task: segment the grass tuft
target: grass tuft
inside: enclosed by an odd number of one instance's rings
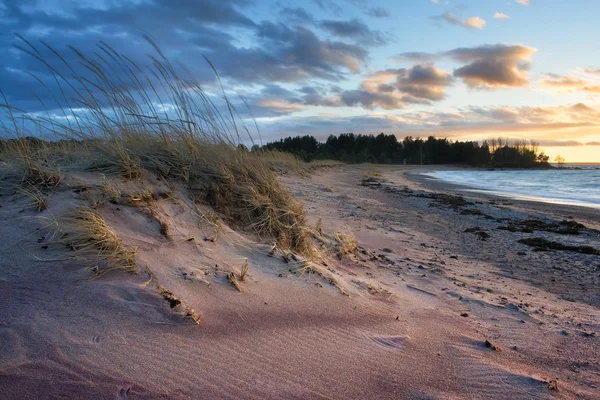
[[[135,248],[124,246],[114,231],[101,216],[88,207],[79,207],[68,212],[57,220],[55,230],[59,237],[56,241],[65,245],[72,253],[74,257],[87,260],[106,261],[109,266],[106,270],[121,269],[132,273],[136,273]],[[99,273],[103,272],[98,268]]]
[[[121,193],[118,189],[111,185],[105,180],[102,185],[101,188],[102,193],[107,197],[108,197],[110,203],[115,204],[119,204],[121,197]]]
[[[242,291],[238,280],[236,276],[233,272],[231,272],[227,274],[227,281],[235,288],[239,291],[241,292]]]
[[[356,253],[358,248],[358,244],[356,238],[352,232],[348,229],[339,229],[334,232],[333,237],[337,241],[336,250],[339,256],[343,256]]]
[[[37,211],[40,212],[44,211],[47,207],[46,200],[44,195],[37,187],[33,186],[26,188],[22,186],[18,186],[16,190],[20,193],[30,198],[33,202]]]
[[[40,190],[48,191],[56,189],[62,181],[62,175],[59,167],[54,168],[44,167],[36,163],[31,163],[27,165],[27,167],[21,183],[41,189]]]
[[[249,268],[248,261],[246,258],[243,263],[240,270],[239,279],[241,281],[246,281],[248,270]]]

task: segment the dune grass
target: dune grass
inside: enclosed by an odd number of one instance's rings
[[[19,48],[44,66],[58,88],[51,95],[56,102],[44,112],[29,113],[11,106],[3,95],[5,103],[0,105],[7,113],[15,140],[4,146],[2,158],[22,167],[23,182],[45,190],[56,188],[62,182],[61,165],[67,164],[120,176],[127,180],[138,180],[149,172],[166,179],[184,182],[195,199],[205,202],[223,214],[232,226],[251,231],[266,240],[276,239],[278,246],[306,255],[314,254],[312,231],[307,225],[303,207],[289,192],[280,185],[273,170],[282,164],[296,165],[297,160],[275,152],[249,152],[242,142],[254,143],[254,138],[236,107],[229,99],[213,66],[223,104],[219,105],[212,101],[218,95],[206,93],[198,82],[181,74],[149,37],[156,54],[150,57],[150,66],[141,66],[103,42],[87,54],[69,46],[68,57],[44,43],[37,46],[20,37]],[[122,197],[107,188],[107,196],[114,201]],[[48,142],[30,138],[36,135],[52,139]],[[24,126],[35,126],[36,132],[27,131]]]
[[[64,245],[71,251],[71,255],[75,258],[100,263],[106,263],[106,266],[96,265],[96,272],[100,273],[115,269],[122,269],[132,273],[136,272],[136,263],[135,259],[136,249],[132,247],[124,246],[116,233],[99,214],[87,207],[79,207],[68,211],[56,220],[54,228],[56,237],[53,241]]]
[[[337,242],[335,247],[338,255],[343,256],[356,253],[358,247],[358,243],[355,236],[349,228],[339,228],[333,233],[333,237]]]
[[[28,187],[24,185],[17,186],[17,192],[31,199],[37,211],[40,212],[44,211],[47,208],[46,197],[37,187],[33,186]]]

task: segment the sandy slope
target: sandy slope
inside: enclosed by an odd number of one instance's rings
[[[193,214],[185,200],[161,199],[152,204],[154,218],[134,207],[107,204],[98,209],[127,244],[139,246],[137,261],[141,269],[151,271],[152,277],[114,272],[92,279],[88,263],[67,259],[63,249],[46,241],[46,230],[35,231],[49,221],[36,217],[57,215],[72,205],[90,202],[90,198],[69,189],[50,196],[49,209],[38,215],[30,206],[30,200],[13,195],[8,183],[2,184],[0,238],[0,391],[5,399],[30,398],[450,398],[600,398],[600,362],[599,257],[561,252],[537,253],[515,241],[521,234],[492,230],[492,221],[441,207],[430,207],[431,200],[394,191],[410,184],[416,191],[427,189],[406,179],[396,168],[372,167],[341,167],[315,174],[311,178],[283,177],[283,181],[305,205],[313,222],[322,216],[327,233],[343,225],[352,228],[363,251],[340,259],[330,258],[320,267],[339,284],[339,289],[317,274],[292,274],[293,266],[267,254],[270,246],[222,225],[215,244],[201,239],[214,234],[216,229]],[[160,295],[156,285],[167,288],[202,316],[200,326],[181,316]],[[226,282],[226,272],[238,271],[245,257],[250,265],[249,277],[239,292]],[[476,206],[488,213],[519,215],[532,211],[482,202]],[[385,184],[372,188],[360,186],[365,170],[382,172]],[[485,242],[463,230],[477,223],[492,236]],[[585,233],[576,239],[599,246],[596,233]],[[157,218],[168,223],[171,241],[161,235]],[[97,176],[76,176],[74,180],[99,184]],[[130,183],[112,182],[123,191],[134,190]],[[556,379],[559,391],[549,390]],[[486,347],[486,340],[498,349]]]

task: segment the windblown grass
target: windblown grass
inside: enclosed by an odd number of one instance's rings
[[[69,58],[44,43],[39,47],[20,37],[21,43],[17,47],[44,65],[59,89],[52,96],[59,111],[30,113],[11,107],[3,96],[6,104],[0,104],[12,122],[14,140],[9,149],[13,159],[24,165],[24,182],[46,189],[59,186],[61,179],[59,165],[67,160],[107,174],[115,174],[129,180],[139,179],[148,171],[168,179],[184,182],[195,198],[199,198],[223,214],[231,225],[253,232],[266,240],[276,239],[278,246],[306,255],[314,254],[311,229],[307,225],[303,206],[280,185],[273,170],[284,164],[295,166],[299,160],[278,153],[250,152],[242,145],[242,133],[254,144],[254,139],[235,105],[229,99],[213,66],[225,105],[219,105],[212,101],[217,96],[207,94],[196,80],[182,76],[151,39],[147,38],[156,51],[149,67],[140,66],[104,43],[100,43],[91,56],[71,47]],[[28,139],[32,134],[16,121],[26,121],[47,137],[61,141],[50,142]]]
[[[136,271],[135,248],[124,246],[115,232],[98,213],[87,207],[78,207],[68,212],[57,220],[54,228],[57,237],[54,241],[63,244],[72,252],[72,257],[96,263],[107,263],[105,268],[98,266],[96,271],[100,273],[112,269],[122,269],[132,273]]]
[[[246,258],[243,263],[240,269],[239,278],[240,281],[246,281],[247,276],[249,268],[248,260]]]
[[[44,195],[37,187],[33,186],[30,187],[22,186],[17,187],[17,192],[22,194],[30,198],[33,202],[37,211],[40,212],[44,211],[47,207],[46,200]]]
[[[340,256],[357,253],[358,245],[356,238],[349,228],[344,229],[340,228],[333,233],[333,238],[337,241],[336,248],[337,251]]]

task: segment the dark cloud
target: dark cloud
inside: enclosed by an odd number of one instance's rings
[[[417,65],[407,70],[399,70],[399,74],[397,79],[396,86],[399,91],[410,95],[417,98],[435,101],[441,101],[445,96],[445,88],[451,84],[452,80],[450,75],[444,71],[437,68],[432,65]]]
[[[271,60],[272,65],[265,64],[261,67],[268,70],[270,68],[289,74],[291,79],[278,79],[282,80],[292,80],[311,76],[332,80],[338,80],[342,78],[345,72],[359,73],[361,69],[361,64],[365,62],[368,54],[366,49],[358,45],[341,42],[320,40],[313,31],[305,27],[292,27],[282,24],[276,24],[269,22],[263,22],[260,27],[258,35],[262,39],[264,44],[261,48],[267,48],[271,51],[267,54]],[[231,74],[235,74],[237,70],[247,68],[243,63],[236,62],[232,65]],[[255,64],[247,70],[252,74],[262,74]],[[266,50],[254,49],[253,53],[265,52]]]
[[[454,76],[462,78],[467,85],[474,88],[494,88],[527,86],[528,82],[529,58],[538,50],[526,46],[497,44],[498,45],[487,45],[470,48],[458,48],[445,53],[444,56],[450,57],[458,61],[470,63],[454,71]]]
[[[392,109],[401,108],[404,104],[401,98],[385,92],[369,91],[367,90],[360,89],[356,90],[346,90],[340,94],[340,99],[344,106],[355,106],[359,105],[362,107],[371,109],[376,107],[380,107],[386,109]]]
[[[202,83],[209,84],[214,81],[214,75],[202,56],[208,57],[224,79],[235,81],[235,85],[267,84],[271,82],[305,82],[312,79],[340,81],[350,74],[358,74],[369,56],[366,43],[349,43],[339,40],[321,38],[310,26],[311,15],[301,8],[283,8],[280,15],[307,21],[306,26],[251,20],[246,8],[250,3],[245,0],[205,0],[198,2],[183,0],[170,0],[105,2],[100,5],[93,2],[62,2],[59,9],[41,1],[25,0],[6,3],[0,15],[0,52],[3,56],[3,67],[0,71],[0,86],[11,104],[31,110],[39,109],[40,105],[31,94],[41,86],[28,72],[48,82],[51,89],[57,90],[44,65],[34,58],[14,49],[13,44],[19,42],[10,32],[19,32],[42,49],[44,56],[54,60],[53,64],[59,73],[70,75],[68,68],[36,39],[41,38],[47,44],[60,50],[67,62],[78,69],[79,59],[75,53],[66,49],[67,44],[82,50],[89,56],[94,52],[103,54],[96,44],[104,40],[117,52],[126,54],[129,59],[141,65],[147,65],[151,62],[147,55],[154,53],[153,49],[142,37],[143,31],[157,39],[158,44],[169,58],[194,69],[189,70],[190,76]],[[39,93],[43,101],[52,104],[52,99]],[[323,0],[323,7],[331,7],[330,2]],[[376,33],[365,30],[364,35]]]
[[[340,37],[350,38],[362,43],[374,45],[382,45],[386,43],[386,41],[381,33],[372,30],[366,25],[357,19],[352,19],[350,20],[342,20],[338,21],[334,20],[325,20],[321,22],[321,27],[333,35]]]

